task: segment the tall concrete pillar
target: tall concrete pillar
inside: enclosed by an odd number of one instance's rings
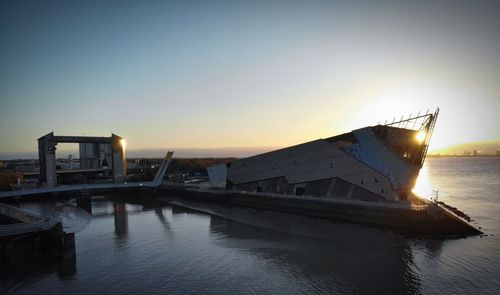
[[[124,155],[125,151],[125,147],[121,137],[114,134],[112,134],[112,159],[113,173],[113,177],[115,182],[119,182],[124,181],[126,174],[126,159]]]
[[[38,139],[39,160],[40,172],[40,182],[44,185],[49,187],[53,187],[57,184],[56,169],[56,157],[55,155],[57,142],[54,142],[53,138],[54,136],[52,132]]]

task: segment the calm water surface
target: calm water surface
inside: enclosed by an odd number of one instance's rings
[[[1,280],[3,291],[15,294],[137,294],[141,293],[162,294],[254,294],[258,293],[291,294],[499,294],[500,286],[500,158],[441,158],[427,160],[416,190],[424,194],[439,188],[439,198],[469,214],[488,236],[453,240],[420,240],[405,238],[387,231],[357,226],[250,209],[230,209],[213,206],[204,206],[204,210],[214,212],[217,216],[172,205],[144,202],[137,198],[104,197],[94,196],[91,205],[91,215],[74,205],[73,200],[41,203],[22,203],[21,206],[43,214],[55,213],[63,217],[66,229],[76,233],[76,261],[64,264],[38,269],[22,275],[17,274]],[[185,203],[193,208],[199,208],[201,204]]]

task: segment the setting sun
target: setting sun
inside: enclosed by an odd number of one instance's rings
[[[424,131],[419,131],[416,136],[416,140],[420,143],[421,143],[425,140],[426,136],[426,132]]]

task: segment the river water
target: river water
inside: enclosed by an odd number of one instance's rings
[[[500,286],[500,158],[429,158],[422,171],[415,191],[428,195],[439,188],[439,199],[466,212],[486,235],[450,240],[404,238],[389,231],[252,209],[228,208],[191,203],[181,204],[192,208],[147,201],[142,197],[94,196],[87,211],[75,207],[74,199],[18,204],[24,208],[47,215],[56,214],[62,217],[66,231],[75,232],[76,258],[60,265],[40,267],[23,274],[13,274],[1,279],[1,290],[10,294],[199,294],[464,294],[499,294]],[[193,210],[193,208],[215,213],[209,214]]]

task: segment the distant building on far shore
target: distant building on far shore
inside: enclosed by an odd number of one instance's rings
[[[500,150],[497,150],[496,152],[496,156],[500,156]]]

